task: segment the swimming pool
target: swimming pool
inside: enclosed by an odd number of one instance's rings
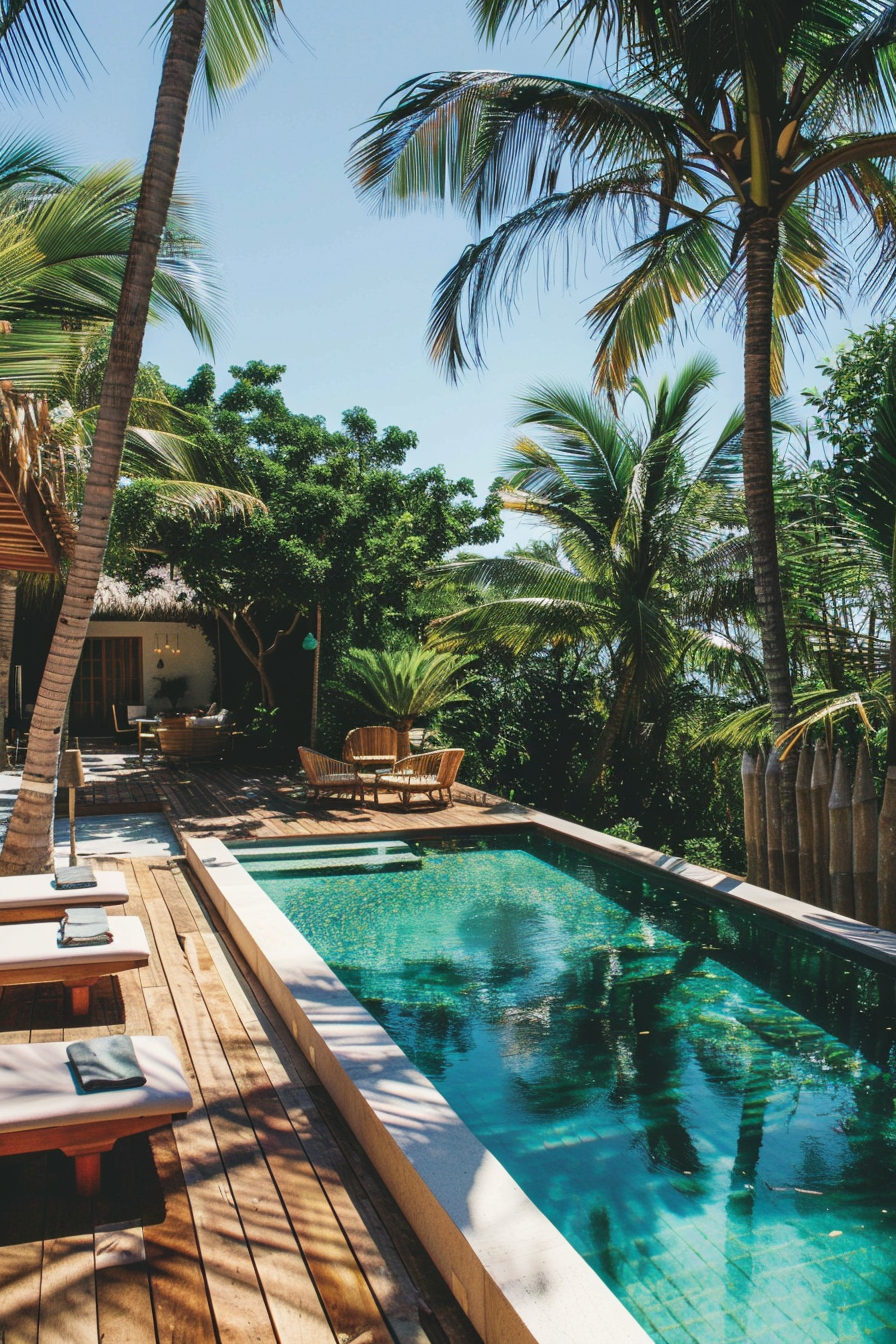
[[[505,835],[411,846],[414,863],[396,863],[401,849],[344,852],[337,872],[303,846],[306,875],[296,877],[288,846],[234,850],[257,881],[652,1335],[665,1342],[893,1339],[896,1331],[896,1050],[896,983],[891,972],[858,962],[753,915],[702,903],[671,883],[645,877],[537,834]]]

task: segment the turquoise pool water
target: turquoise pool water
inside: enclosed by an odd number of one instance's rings
[[[683,1343],[896,1340],[896,984],[892,976],[736,911],[707,907],[675,885],[642,877],[538,836],[518,835],[417,845],[420,869],[295,877],[288,858],[242,858],[261,885],[658,1342]]]

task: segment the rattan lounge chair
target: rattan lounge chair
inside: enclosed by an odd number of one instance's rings
[[[361,772],[372,771],[379,767],[394,768],[398,755],[398,733],[393,727],[380,725],[362,727],[351,730],[346,737],[343,746],[343,760],[354,765]]]
[[[404,810],[409,810],[411,794],[427,795],[434,802],[436,792],[442,802],[449,806],[453,806],[452,789],[464,753],[463,749],[452,748],[408,756],[397,762],[393,770],[388,773],[376,776],[374,783],[374,801],[378,803],[380,789],[400,793]]]
[[[364,800],[364,784],[353,764],[328,757],[304,747],[299,747],[299,754],[307,779],[308,797],[310,801],[319,800],[322,796],[341,793],[350,793],[352,800],[357,799],[363,804]]]

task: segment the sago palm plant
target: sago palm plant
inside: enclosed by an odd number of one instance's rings
[[[742,415],[735,412],[714,444],[700,442],[701,403],[717,375],[715,363],[707,355],[691,361],[674,380],[662,379],[654,396],[635,378],[628,393],[643,415],[622,421],[606,401],[586,390],[542,385],[527,396],[521,424],[533,426],[539,437],[518,439],[506,463],[505,507],[539,517],[555,532],[556,551],[463,561],[444,568],[447,580],[478,583],[478,601],[432,623],[429,637],[437,647],[469,651],[499,644],[521,655],[561,642],[588,645],[610,684],[604,721],[584,783],[599,784],[616,746],[646,696],[666,687],[683,666],[723,675],[729,665],[752,658],[748,650],[724,628],[724,617],[741,612],[751,601],[742,500],[739,494]]]
[[[344,658],[343,669],[346,675],[343,691],[374,715],[392,724],[398,732],[398,757],[410,755],[410,731],[416,720],[448,706],[468,701],[470,697],[465,688],[472,680],[466,668],[474,659],[418,647],[398,651],[350,650]]]

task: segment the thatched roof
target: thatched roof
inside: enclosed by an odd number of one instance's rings
[[[0,381],[0,568],[22,572],[58,574],[62,555],[72,557],[76,528],[66,505],[65,464],[60,448],[52,442],[52,428],[46,399],[15,390],[7,380]]]
[[[167,569],[156,569],[148,573],[145,587],[135,594],[124,581],[103,574],[100,580],[93,612],[93,619],[119,619],[157,621],[168,620],[194,621],[202,612],[194,592],[177,576],[172,578]]]

